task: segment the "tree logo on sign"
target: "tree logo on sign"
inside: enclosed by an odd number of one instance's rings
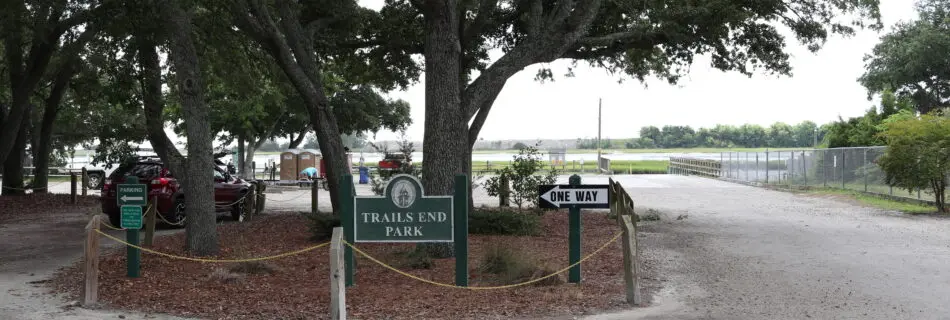
[[[410,207],[414,202],[416,198],[415,188],[411,182],[407,180],[400,180],[396,181],[391,190],[392,190],[390,196],[396,206],[404,209]]]

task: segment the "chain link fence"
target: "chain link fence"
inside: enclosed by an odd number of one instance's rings
[[[876,162],[884,153],[887,147],[854,147],[852,148],[811,149],[759,152],[724,152],[719,155],[722,166],[721,178],[773,185],[808,186],[817,187],[831,187],[929,201],[934,201],[934,196],[929,192],[910,192],[906,190],[894,188],[886,184],[884,174]]]

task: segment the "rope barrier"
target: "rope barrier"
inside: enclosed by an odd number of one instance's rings
[[[577,262],[570,265],[551,274],[545,276],[520,283],[499,286],[481,287],[465,287],[452,284],[441,283],[426,279],[407,273],[389,265],[369,255],[352,244],[344,241],[345,244],[350,247],[356,252],[360,254],[383,267],[409,278],[426,283],[438,286],[458,289],[479,290],[492,290],[513,288],[538,282],[565,272],[574,267],[598,254],[621,236],[624,232],[619,232],[612,238],[606,242],[593,252]]]
[[[232,203],[223,205],[219,205],[215,204],[215,206],[219,208],[230,207],[243,201],[253,192],[249,191],[245,193],[244,194],[240,199],[239,199]]]
[[[278,259],[311,251],[331,244],[328,242],[305,248],[275,255],[262,257],[242,259],[209,259],[180,256],[161,252],[153,250],[132,244],[110,235],[97,229],[96,232],[105,237],[124,245],[141,250],[141,251],[169,258],[175,259],[209,263],[235,263],[259,261]]]
[[[304,192],[299,195],[295,197],[288,199],[281,199],[267,198],[267,201],[270,202],[286,202],[298,199],[302,197],[310,195],[310,193],[309,193]]]

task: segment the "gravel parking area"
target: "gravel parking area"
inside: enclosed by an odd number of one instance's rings
[[[616,177],[636,201],[638,208],[654,208],[662,212],[661,221],[649,224],[640,230],[647,235],[640,244],[646,258],[659,261],[664,286],[654,307],[613,315],[598,316],[591,319],[945,319],[950,315],[950,272],[945,270],[950,263],[950,218],[912,216],[865,207],[815,195],[800,195],[693,177],[653,175]]]

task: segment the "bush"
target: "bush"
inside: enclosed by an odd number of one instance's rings
[[[500,283],[511,284],[523,282],[549,275],[555,271],[547,267],[542,265],[531,255],[527,252],[515,248],[509,244],[492,245],[486,252],[485,252],[479,265],[479,271],[483,273],[495,275]],[[536,285],[554,285],[563,283],[560,274],[537,282]]]
[[[424,251],[416,247],[408,251],[396,253],[396,256],[398,260],[398,264],[402,267],[413,269],[430,269],[434,267],[434,260]]]
[[[312,235],[310,240],[320,242],[331,240],[333,228],[342,226],[341,222],[339,217],[331,214],[326,214],[320,213],[314,214],[309,212],[305,214],[308,220],[308,228]]]
[[[541,219],[538,215],[499,210],[474,210],[469,216],[469,234],[496,235],[532,236],[540,234],[540,225]]]
[[[519,155],[514,155],[512,165],[495,171],[496,176],[489,178],[484,184],[485,189],[489,196],[498,197],[510,197],[510,201],[516,204],[520,211],[524,205],[531,205],[537,207],[539,185],[554,184],[559,172],[554,168],[545,174],[536,174],[545,169],[546,164],[536,146],[525,146],[519,150]]]

